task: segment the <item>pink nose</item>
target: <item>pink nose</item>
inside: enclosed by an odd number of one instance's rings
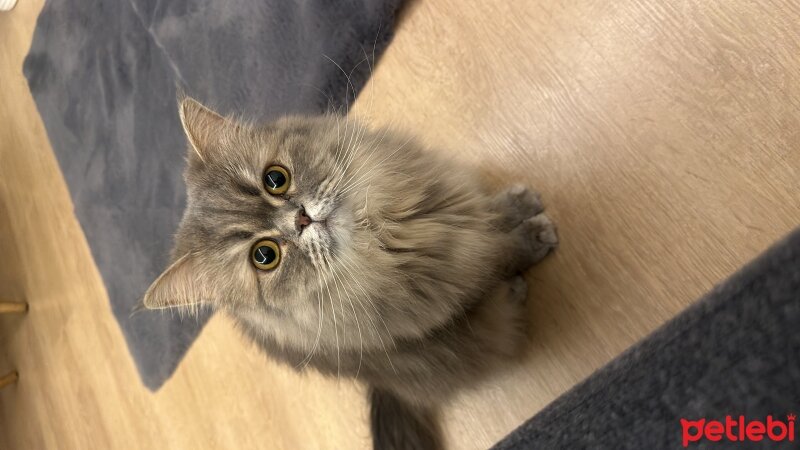
[[[304,208],[301,208],[298,212],[295,222],[297,230],[301,230],[305,227],[311,224],[314,221],[310,217],[305,214]]]

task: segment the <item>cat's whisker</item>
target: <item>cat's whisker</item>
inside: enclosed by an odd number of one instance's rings
[[[349,159],[347,165],[351,164],[356,154],[356,151],[359,147],[362,137],[366,130],[366,127],[360,122],[354,122],[354,131],[353,136],[354,140],[350,143],[348,149]]]
[[[346,345],[347,341],[347,326],[346,317],[344,313],[345,309],[342,300],[343,295],[339,288],[340,282],[345,295],[349,295],[346,289],[345,283],[341,280],[340,281],[335,267],[324,253],[323,258],[325,259],[334,283],[334,287],[336,291],[340,306],[340,310],[342,318],[343,338]],[[331,299],[332,307],[335,306],[333,299]],[[337,363],[337,380],[339,368]],[[360,324],[359,327],[359,336],[361,336],[360,331]]]
[[[364,152],[365,157],[365,161],[361,163],[361,165],[355,170],[353,172],[345,181],[343,187],[342,185],[342,190],[346,189],[350,186],[351,182],[355,177],[360,175],[359,172],[364,166],[367,162],[368,159],[372,154],[380,143],[384,140],[382,136],[380,141],[378,144],[374,145],[366,152]],[[386,136],[386,131],[384,131],[383,136]]]
[[[365,317],[377,336],[381,345],[385,352],[385,346],[384,346],[380,335],[380,331],[375,324],[373,320],[361,301],[355,296],[356,303],[363,312]],[[362,362],[363,358],[363,354],[360,354],[359,367],[359,372]],[[353,308],[354,313],[355,315],[355,308]],[[351,304],[352,307],[352,301]]]
[[[353,125],[353,129],[348,134],[349,122],[346,117],[350,113],[348,88],[353,87],[353,100],[355,100],[355,88],[349,76],[339,64],[328,56],[323,54],[323,56],[335,65],[344,75],[347,79],[347,85],[345,85],[345,102],[344,127],[343,139],[339,139],[337,134],[336,158],[334,160],[337,166],[341,167],[339,160],[343,158],[342,151],[344,150],[345,158],[347,155],[347,149],[352,141],[355,130],[355,124]],[[346,148],[344,145],[344,139],[349,140]],[[342,114],[337,114],[337,125],[338,127],[339,116]]]
[[[370,147],[368,154],[372,155],[371,154],[380,147],[389,131],[394,125],[396,119],[392,118],[387,126],[383,127],[383,132],[378,141],[374,145]]]
[[[335,169],[340,172],[341,165],[339,161],[342,157],[343,146],[344,140],[348,130],[348,121],[344,118],[344,130],[342,133],[340,129],[341,125],[340,126],[341,121],[340,114],[337,113],[336,117],[337,123],[337,140],[336,151],[333,160]]]
[[[335,119],[336,123],[336,129],[337,143],[336,148],[338,149],[340,142],[340,123],[339,114],[332,109],[330,109],[325,115],[326,117],[330,117]],[[329,131],[333,129],[332,121],[328,121],[329,123]]]
[[[346,111],[345,116],[349,115],[349,94],[348,87],[352,90],[353,94],[353,98],[355,101],[356,90],[352,82],[351,76],[337,63],[331,58],[324,54],[323,56],[334,64],[342,73],[346,77],[347,81],[345,92],[345,103]],[[350,147],[355,129],[355,123],[354,125],[354,129],[348,142],[348,147]],[[361,63],[359,61],[353,69],[354,71]]]
[[[341,144],[341,129],[340,131],[341,125],[341,120],[338,114],[336,115],[337,133],[337,154]]]
[[[343,138],[337,140],[337,146],[334,158],[333,159],[335,171],[334,181],[335,179],[334,186],[337,186],[344,172],[344,163],[345,159],[349,158],[347,148],[344,143],[352,133],[352,129],[349,135],[348,132],[350,121],[346,117],[344,118],[345,128]]]
[[[336,270],[335,266],[331,266],[333,271],[339,274],[340,281],[349,301],[357,327],[359,335],[359,361],[357,370],[354,378],[358,378],[358,377],[363,359],[363,336],[361,331],[360,322],[357,314],[354,307],[352,297],[348,291],[347,293],[347,284],[345,279],[344,274]],[[332,255],[332,259],[336,262],[339,260]]]
[[[345,76],[347,80],[347,85],[345,85],[345,102],[346,114],[349,114],[349,88],[352,88],[355,93],[355,89],[348,74],[343,70],[339,64],[335,62],[332,58],[323,53],[322,56],[327,59],[335,65]]]
[[[355,150],[357,149],[357,143],[362,135],[366,132],[366,127],[360,126],[360,122],[353,120],[346,119],[346,121],[352,123],[352,128],[350,136],[345,150],[346,160],[346,165],[350,163],[356,154]]]
[[[337,293],[337,299],[339,300],[340,308],[342,311],[342,320],[344,320],[343,308],[342,299],[342,291],[339,290],[339,284],[340,280],[338,279],[337,274],[335,267],[327,257],[323,255],[323,258],[325,258],[328,269],[332,277],[332,280],[334,284],[334,288]],[[346,328],[346,324],[347,323],[343,322],[343,337],[346,343]],[[342,289],[345,289],[344,285],[342,285]]]
[[[385,127],[383,132],[379,140],[375,143],[363,154],[367,157],[371,156],[377,148],[379,148],[388,132],[391,127]],[[360,167],[352,172],[354,173],[350,175],[342,187],[342,189],[346,189],[353,178],[359,175],[360,170],[362,169],[367,162],[366,158],[365,161],[359,166]]]
[[[410,137],[395,150],[384,158],[379,162],[372,167],[379,167],[387,160],[393,156],[399,151],[403,149],[414,137]],[[361,184],[364,181],[360,179],[356,181],[353,186],[351,186],[346,189],[338,192],[341,196],[345,193]],[[364,176],[368,175],[372,173],[372,171],[367,171]],[[368,180],[371,181],[372,177]]]
[[[352,275],[353,268],[342,260],[339,260],[343,262],[343,267],[351,273],[351,277],[362,292],[365,298],[366,303],[372,307],[376,315],[382,323],[385,329],[393,347],[397,349],[396,344],[386,324],[381,315],[375,306],[370,300],[370,296],[366,292],[364,288],[358,280],[358,278]],[[386,356],[390,366],[395,373],[398,373],[392,361],[381,334],[371,316],[366,309],[361,301],[357,300],[357,302],[363,311],[375,331],[377,337]],[[343,257],[351,261],[348,256]]]
[[[348,81],[352,80],[352,76],[356,69],[360,66],[366,61],[369,67],[369,58],[365,53],[365,58],[356,63],[350,71],[349,74],[346,74]],[[357,100],[356,99],[357,93],[355,89],[352,83],[350,85],[352,89],[353,95],[353,101]],[[371,73],[371,65],[370,67],[370,75]],[[349,115],[349,110],[348,113]]]
[[[355,148],[361,148],[362,145],[369,129],[367,125],[362,125],[361,130],[362,130],[360,136],[358,140]]]
[[[347,153],[350,155],[346,163],[346,166],[340,170],[340,176],[335,187],[333,188],[338,188],[341,181],[355,159],[357,146],[349,147]],[[366,127],[362,126],[361,129],[365,134],[366,131]],[[354,125],[354,129],[355,127],[358,125]]]
[[[370,156],[379,148],[388,132],[394,125],[395,120],[393,117],[390,122],[389,126],[385,126],[383,132],[379,140],[375,143],[366,151],[364,153],[366,156]],[[349,176],[347,182],[359,173],[360,169],[366,164],[366,160],[350,177]],[[374,79],[371,78],[371,88],[373,91],[372,96],[370,102],[374,99]],[[374,46],[373,48],[373,62],[374,60]],[[367,113],[367,117],[369,117],[371,113]],[[372,71],[372,66],[370,66],[370,71]],[[371,103],[370,104],[370,110],[371,108]]]
[[[318,316],[318,328],[315,340],[309,353],[298,365],[298,367],[302,366],[304,368],[310,363],[318,347],[324,320],[324,304],[322,300],[322,281],[319,268],[319,264],[315,264],[312,256],[312,265],[316,265],[318,270],[315,271],[317,283]]]
[[[329,302],[331,306],[331,312],[333,317],[336,347],[337,357],[337,380],[339,380],[340,374],[340,351],[338,333],[338,328],[334,305],[333,302],[333,297],[326,277],[322,277],[325,284],[326,290],[328,293]],[[327,260],[321,251],[320,254],[327,264]]]
[[[354,121],[348,119],[348,116],[342,116],[345,124],[345,132],[341,143],[339,147],[339,155],[337,162],[339,163],[340,167],[344,167],[344,162],[350,158],[350,154],[349,150],[355,133],[356,125]]]
[[[352,81],[351,75],[365,60],[369,66],[370,74],[372,74],[372,66],[369,61],[369,57],[364,50],[365,57],[355,65],[349,74],[344,71],[341,66],[328,56],[323,54],[323,56],[333,63],[345,76],[348,82],[346,86],[345,99],[346,115],[349,115],[349,101],[348,86],[352,89],[354,102],[356,97],[356,91]],[[359,141],[363,141],[363,139],[366,134],[367,128],[362,126],[358,135],[354,134],[357,124],[353,121],[353,129],[350,134],[346,148],[345,155],[349,157],[345,164],[349,166],[352,160]],[[378,33],[373,45],[373,61],[377,41]],[[346,170],[341,170],[340,173],[343,178]],[[353,138],[356,138],[356,145],[353,144]],[[374,81],[373,81],[372,88],[374,93]],[[342,147],[341,142],[338,147]],[[349,122],[346,120],[345,125]],[[374,95],[370,100],[374,99]]]
[[[343,256],[342,263],[350,271],[352,279],[362,292],[369,306],[371,306],[376,315],[382,323],[387,333],[387,335],[391,340],[392,345],[396,350],[396,343],[392,337],[389,329],[382,316],[375,305],[370,301],[370,297],[357,277],[353,276],[352,275],[356,271],[354,267],[356,263],[352,259],[347,256]],[[376,332],[378,332],[378,336],[380,340],[380,334],[376,327]],[[387,357],[389,356],[387,352]]]
[[[369,105],[367,111],[367,116],[370,117],[373,109],[373,104],[375,96],[374,93],[375,84],[373,75],[374,75],[373,67],[375,63],[375,55],[377,40],[380,35],[381,30],[382,26],[380,24],[373,43],[372,56],[372,63],[370,63],[369,57],[366,52],[366,50],[362,47],[368,66],[370,74],[369,78],[370,88],[370,100]]]
[[[352,178],[354,174],[348,174],[348,170],[352,169],[352,165],[358,155],[363,153],[359,147],[353,146],[348,151],[348,157],[346,161],[344,161],[341,169],[339,173],[339,178],[335,187],[335,188],[340,189],[347,185],[347,182]]]
[[[372,185],[370,183],[365,190],[365,196],[364,205],[362,209],[364,217],[368,217],[369,213],[368,208],[369,195],[369,191]]]

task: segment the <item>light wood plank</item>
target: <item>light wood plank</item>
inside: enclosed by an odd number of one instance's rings
[[[359,101],[356,112],[382,123],[394,123],[422,134],[432,146],[487,169],[500,184],[522,181],[538,189],[559,229],[562,245],[555,255],[529,273],[533,333],[529,356],[523,365],[462,396],[445,411],[447,436],[453,448],[486,448],[584,377],[671,317],[800,222],[800,58],[800,11],[794,2],[692,1],[581,2],[507,1],[460,2],[443,0],[417,2],[375,73],[374,84]]]

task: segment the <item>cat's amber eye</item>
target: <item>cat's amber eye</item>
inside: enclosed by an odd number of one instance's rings
[[[288,171],[284,167],[276,165],[268,166],[264,173],[264,186],[269,193],[273,195],[282,195],[289,189],[290,183],[290,176]]]
[[[271,270],[277,267],[281,258],[281,253],[279,245],[274,241],[267,238],[256,243],[251,250],[251,261],[256,268],[260,270]]]

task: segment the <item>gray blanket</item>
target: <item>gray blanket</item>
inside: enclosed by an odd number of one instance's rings
[[[175,0],[168,2],[152,0],[49,0],[40,15],[24,71],[72,196],[75,210],[107,288],[112,306],[145,385],[156,390],[170,375],[207,320],[207,314],[184,321],[174,315],[150,312],[131,315],[131,309],[167,263],[171,239],[184,207],[185,193],[182,179],[185,145],[176,113],[176,86],[223,112],[235,112],[266,120],[288,113],[317,113],[340,106],[346,99],[347,77],[329,58],[348,71],[356,91],[365,83],[373,54],[378,55],[390,39],[394,15],[402,0]]]
[[[800,234],[798,230],[712,291],[703,299],[550,405],[495,446],[495,450],[528,449],[574,450],[622,450],[695,448],[768,449],[796,448],[800,439],[800,425],[794,420],[795,434],[793,443],[785,434],[783,440],[774,441],[764,433],[761,440],[740,441],[739,416],[762,422],[770,415],[785,426],[789,424],[788,416],[800,414]],[[728,437],[728,429],[719,437],[712,426],[708,439],[698,420],[725,422],[729,414],[737,424],[730,428],[734,441]],[[780,425],[776,425],[771,437],[781,437]]]

